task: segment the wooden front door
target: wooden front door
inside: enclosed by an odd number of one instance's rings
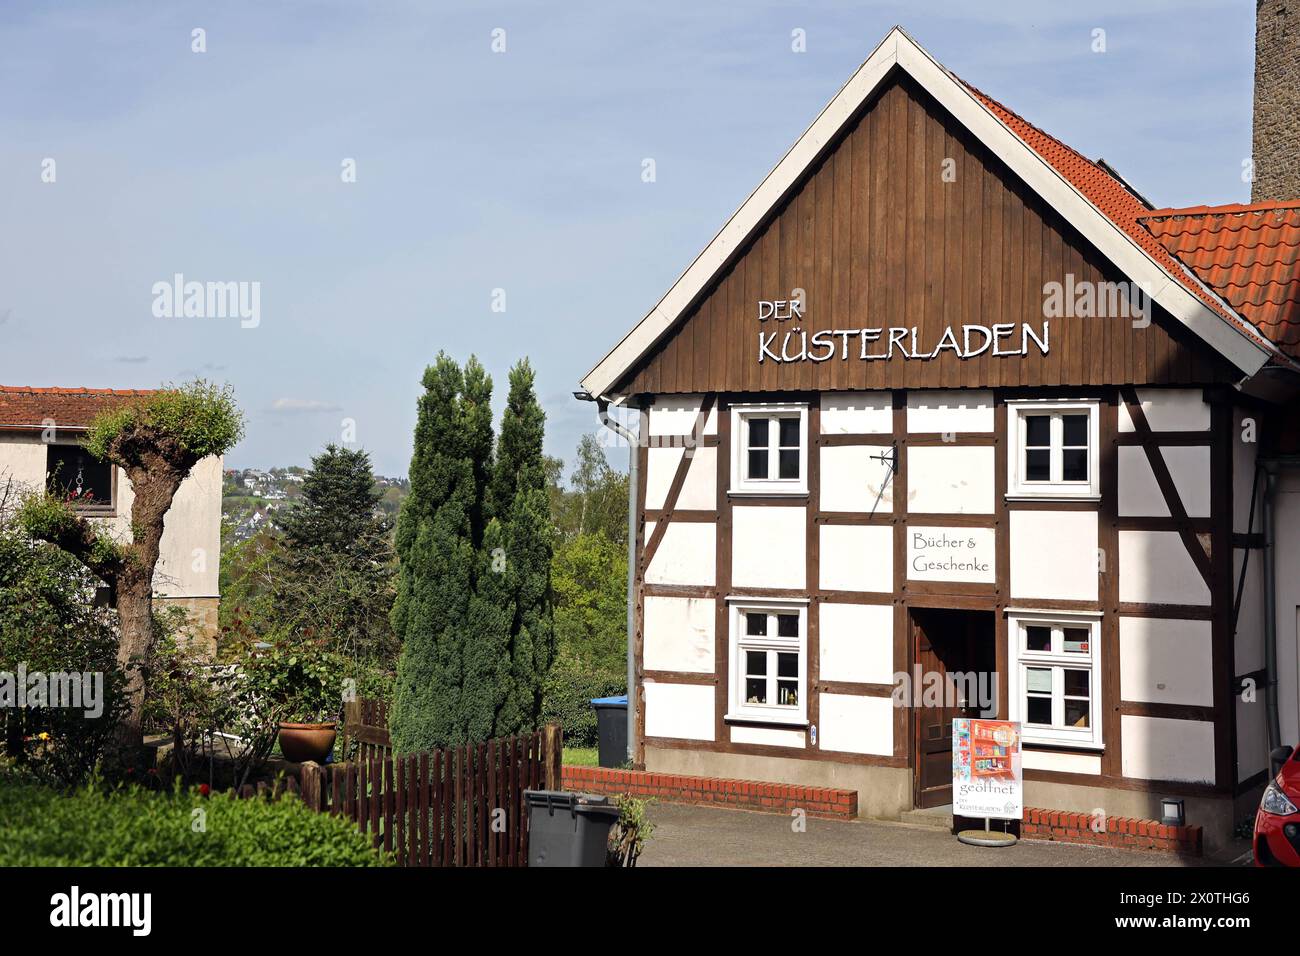
[[[992,612],[939,609],[912,608],[911,615],[914,658],[923,682],[958,674],[988,674],[995,665],[995,636]],[[977,701],[964,699],[961,695],[939,694],[937,700],[923,698],[927,684],[916,682],[917,670],[913,667],[913,727],[914,805],[919,808],[942,806],[952,803],[952,722],[954,718],[979,715],[980,707]]]

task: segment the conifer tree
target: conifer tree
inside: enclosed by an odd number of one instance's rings
[[[491,489],[490,508],[494,522],[501,524],[504,564],[501,583],[510,601],[509,652],[510,681],[497,721],[498,733],[511,734],[535,728],[541,717],[544,679],[553,659],[555,646],[550,575],[554,543],[543,446],[545,415],[537,400],[531,364],[525,358],[511,370],[509,391]]]
[[[396,637],[402,642],[390,727],[395,747],[404,753],[467,740],[469,702],[465,685],[465,643],[470,634],[470,612],[482,534],[483,500],[492,444],[490,397],[492,383],[476,359],[471,358],[463,372],[452,359],[441,353],[423,375],[424,395],[420,397],[410,473],[410,494],[403,503],[396,528],[396,547],[400,562],[398,588],[391,618]]]

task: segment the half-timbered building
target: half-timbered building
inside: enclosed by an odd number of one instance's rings
[[[635,549],[631,638],[634,763],[647,769],[856,788],[861,814],[889,817],[951,801],[951,718],[974,711],[1022,722],[1027,806],[1158,818],[1161,797],[1178,796],[1213,847],[1254,804],[1266,777],[1270,734],[1297,739],[1296,613],[1300,490],[1286,471],[1293,450],[1287,422],[1300,379],[1296,262],[1300,203],[1157,210],[1105,162],[1089,160],[945,69],[901,30],[891,32],[659,302],[582,381],[596,400],[638,410],[640,438],[634,451]]]

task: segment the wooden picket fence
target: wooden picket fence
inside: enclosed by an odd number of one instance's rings
[[[550,724],[530,734],[394,758],[388,746],[357,736],[360,746],[376,748],[382,755],[322,766],[312,763],[301,764],[301,797],[310,808],[354,820],[376,845],[393,854],[399,865],[421,867],[526,866],[528,855],[527,810],[524,798],[525,789],[561,789],[562,733],[558,724]]]
[[[343,761],[366,761],[391,757],[392,747],[388,724],[389,705],[386,701],[363,698],[357,698],[344,704],[344,722],[340,755]]]

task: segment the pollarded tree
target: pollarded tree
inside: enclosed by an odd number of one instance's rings
[[[117,769],[134,764],[143,742],[141,719],[146,683],[142,668],[155,635],[152,608],[153,583],[167,513],[180,486],[196,464],[209,456],[225,454],[243,435],[243,418],[229,389],[200,380],[178,387],[169,387],[99,414],[89,427],[83,443],[93,455],[122,469],[130,480],[133,492],[130,541],[114,541],[100,524],[77,513],[68,502],[48,493],[27,498],[18,515],[28,535],[54,544],[73,556],[111,588],[119,622],[118,664],[126,675],[127,712],[119,725],[111,758],[116,758]]]

